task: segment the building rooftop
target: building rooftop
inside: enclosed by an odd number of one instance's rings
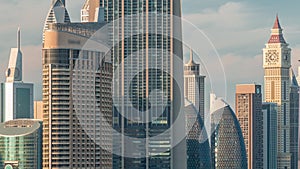
[[[13,120],[5,122],[0,124],[0,137],[15,137],[28,135],[34,132],[40,128],[42,120],[28,119],[16,119],[18,120]]]

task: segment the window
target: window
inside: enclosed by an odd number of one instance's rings
[[[286,100],[286,82],[284,82],[283,89],[284,100]]]
[[[271,83],[271,100],[275,100],[275,83],[273,80]]]

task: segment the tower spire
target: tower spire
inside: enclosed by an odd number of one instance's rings
[[[276,14],[276,18],[274,24],[273,29],[282,29],[280,24],[278,14]]]
[[[193,63],[193,51],[191,47],[190,48],[190,61],[188,62]]]
[[[17,36],[17,47],[19,51],[21,47],[21,34],[20,27],[18,27]]]
[[[281,43],[285,44],[286,42],[283,36],[283,32],[282,34],[283,31],[279,21],[278,13],[276,16],[276,17],[272,30],[271,36],[268,42],[269,43]]]

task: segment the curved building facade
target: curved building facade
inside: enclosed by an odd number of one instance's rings
[[[219,107],[215,109],[211,115],[213,133],[212,131],[211,147],[213,165],[213,169],[227,169],[231,168],[242,169],[247,169],[247,161],[246,150],[244,141],[240,125],[235,114],[229,105],[220,99],[216,101],[223,104],[216,103],[215,105],[219,105]]]
[[[204,127],[204,123],[199,112],[196,109],[192,102],[189,102],[187,99],[185,102],[186,128],[186,132],[187,158],[187,169],[210,169],[211,167],[210,152],[209,139],[208,141],[207,133]]]
[[[28,169],[42,169],[42,122],[37,120],[21,119],[19,120],[14,120],[5,122],[0,124],[0,168],[3,168],[7,166],[12,166],[13,168]]]

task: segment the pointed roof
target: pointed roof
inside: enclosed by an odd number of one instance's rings
[[[200,65],[194,62],[193,51],[191,47],[190,50],[190,59],[188,63],[187,62],[187,66],[197,66]]]
[[[291,86],[298,87],[299,86],[298,83],[297,79],[294,72],[292,68],[291,67],[290,72]]]
[[[20,49],[21,48],[20,45],[21,44],[20,41],[21,37],[20,39],[21,32],[20,34],[20,28],[18,28],[17,35],[17,48],[11,48],[11,50],[9,60],[8,68],[6,71],[6,82],[10,82],[8,83],[15,82],[21,82],[22,80],[22,53]]]
[[[49,11],[44,25],[43,36],[43,42],[44,40],[44,32],[49,29],[49,25],[52,23],[70,23],[71,21],[67,10],[65,6],[65,1],[63,0],[54,0],[52,5],[51,6]]]
[[[274,24],[273,29],[282,29],[280,24],[278,15],[277,13],[276,18]]]
[[[286,44],[286,42],[284,38],[282,33],[282,29],[280,24],[278,15],[276,15],[276,18],[272,29],[272,33],[270,38],[268,42],[269,43],[281,43]]]

